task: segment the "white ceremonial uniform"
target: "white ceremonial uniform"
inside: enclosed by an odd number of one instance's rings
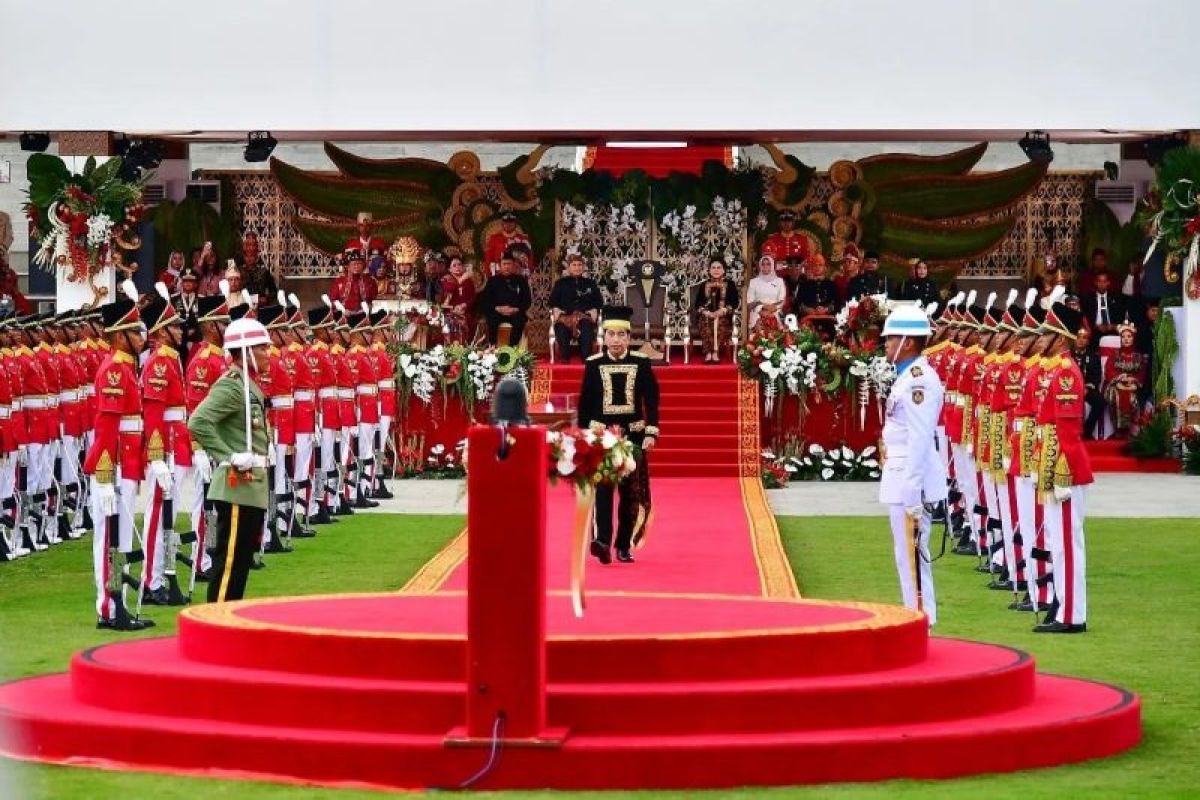
[[[892,387],[886,404],[887,412],[882,435],[885,457],[880,487],[880,502],[888,506],[893,538],[895,559],[904,605],[925,611],[931,625],[936,624],[936,600],[929,546],[931,524],[930,515],[925,504],[935,504],[947,498],[946,470],[943,461],[937,454],[935,442],[936,428],[943,402],[943,385],[922,355],[904,366]],[[907,516],[909,509],[916,509],[920,559],[914,564],[917,545],[910,536]],[[918,604],[918,570],[921,599]]]

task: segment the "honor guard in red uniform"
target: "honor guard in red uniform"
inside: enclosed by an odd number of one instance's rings
[[[375,471],[372,483],[372,497],[391,500],[394,496],[386,486],[383,475],[388,450],[391,443],[392,425],[398,414],[398,399],[394,374],[395,366],[388,349],[393,329],[388,310],[380,309],[372,312],[372,342],[369,349],[375,368],[379,397],[379,412],[378,435],[376,444]]]
[[[172,303],[164,283],[155,286],[159,296],[150,301],[143,310],[143,317],[148,327],[149,352],[142,369],[143,408],[150,494],[144,523],[149,569],[145,583],[145,601],[159,605],[182,605],[188,601],[180,589],[175,566],[180,555],[179,546],[184,543],[194,544],[198,537],[194,531],[178,533],[174,530],[175,510],[174,498],[191,479],[192,459],[192,442],[187,428],[184,380],[178,347],[181,346],[183,323]],[[194,548],[190,564],[195,565],[196,548]]]
[[[1053,608],[1033,631],[1049,633],[1080,633],[1086,631],[1087,603],[1084,521],[1085,515],[1085,488],[1094,480],[1088,456],[1082,440],[1086,387],[1078,365],[1068,352],[1083,323],[1081,312],[1055,302],[1046,314],[1042,329],[1057,335],[1047,354],[1048,360],[1044,379],[1048,389],[1037,416],[1041,441],[1038,466],[1038,487],[1044,506],[1043,512],[1052,565],[1055,596]]]
[[[315,338],[306,351],[310,369],[316,377],[319,433],[316,468],[318,477],[314,501],[309,507],[313,523],[324,524],[335,522],[334,514],[339,510],[336,443],[340,428],[340,410],[337,381],[337,371],[331,352],[336,314],[328,296],[323,296],[324,305],[310,310],[308,314],[308,326]]]
[[[808,237],[795,231],[795,213],[785,209],[779,213],[779,220],[780,230],[768,236],[761,247],[761,255],[769,255],[775,260],[776,264],[783,264],[793,260],[803,263],[811,254],[811,246]]]
[[[17,532],[16,472],[18,448],[22,437],[17,430],[17,422],[14,418],[14,409],[19,409],[19,375],[15,375],[16,368],[11,345],[10,320],[0,321],[0,547],[4,551],[0,556],[6,560],[12,560],[29,554],[29,549],[25,548]]]
[[[309,525],[313,495],[313,457],[317,420],[316,394],[318,385],[317,376],[307,359],[306,348],[308,339],[306,319],[294,294],[287,298],[281,290],[279,296],[280,304],[286,311],[287,324],[279,330],[283,342],[282,359],[293,386],[293,420],[295,431],[295,444],[290,470],[293,495],[292,500],[297,514],[303,514],[305,524],[300,524],[299,518],[293,528],[293,536],[305,539],[316,535]]]
[[[483,262],[486,270],[485,276],[495,274],[502,257],[511,250],[519,250],[523,257],[522,269],[527,272],[532,269],[532,246],[528,237],[518,227],[516,214],[507,210],[501,213],[501,229],[488,237],[485,245]]]
[[[38,331],[43,323],[41,315],[34,315],[24,319],[20,324],[24,340],[15,351],[23,388],[23,407],[27,429],[26,449],[19,457],[19,491],[23,492],[24,500],[21,504],[22,522],[26,546],[34,550],[45,550],[49,544],[44,529],[46,505],[46,489],[50,482],[48,474],[43,474],[43,467],[47,465],[51,445],[56,437],[51,435],[52,422],[56,422],[49,405],[49,386],[41,361],[33,348],[38,345]]]
[[[294,389],[291,376],[284,361],[283,349],[286,345],[284,335],[289,325],[289,315],[281,305],[263,305],[257,311],[257,319],[268,331],[271,341],[269,371],[265,381],[259,381],[268,405],[268,419],[273,436],[272,445],[274,456],[271,468],[272,494],[268,529],[270,538],[265,547],[267,553],[291,552],[290,541],[296,513],[289,466],[295,445]]]
[[[375,447],[379,418],[378,385],[374,360],[368,348],[373,326],[365,305],[364,312],[351,315],[349,322],[351,329],[351,345],[348,352],[349,360],[353,360],[355,380],[355,404],[358,422],[355,431],[357,466],[357,496],[354,507],[358,509],[377,507],[379,502],[371,500],[373,478],[375,471]]]
[[[368,212],[359,212],[356,217],[358,237],[349,239],[344,243],[343,251],[356,250],[363,254],[368,254],[373,251],[384,252],[388,247],[382,239],[373,235],[374,223],[373,215]]]
[[[346,357],[349,341],[350,328],[346,308],[339,302],[334,302],[338,315],[333,330],[335,341],[330,352],[335,365],[338,391],[339,421],[339,462],[342,480],[338,514],[354,514],[353,506],[357,498],[357,464],[354,439],[357,429],[357,418],[355,402],[355,394],[357,383],[357,360]]]
[[[81,491],[79,468],[82,461],[81,450],[86,426],[84,420],[88,408],[83,386],[91,382],[79,358],[80,337],[78,333],[77,312],[71,311],[58,315],[54,348],[60,384],[59,403],[62,431],[59,456],[55,465],[58,488],[56,508],[60,535],[73,539],[81,538],[86,527],[80,505]]]
[[[196,309],[198,343],[191,348],[185,374],[185,406],[188,419],[207,396],[212,386],[224,373],[230,361],[222,345],[224,331],[230,320],[226,289],[222,288],[219,295],[200,297]],[[212,506],[207,500],[207,492],[212,476],[213,465],[209,456],[201,447],[195,447],[192,454],[192,480],[191,505],[189,509],[191,529],[198,535],[192,555],[200,557],[200,569],[193,571],[193,580],[207,580],[211,572],[211,558],[208,553],[208,547],[213,541],[207,512]],[[191,595],[194,585],[188,589]]]
[[[110,351],[96,373],[97,414],[95,439],[86,457],[84,471],[90,478],[94,520],[97,527],[93,550],[97,601],[98,627],[116,630],[139,630],[154,624],[128,613],[125,601],[125,587],[133,580],[129,573],[129,564],[145,560],[140,551],[135,554],[134,537],[134,511],[140,482],[143,478],[145,457],[141,395],[137,374],[137,361],[144,344],[144,328],[136,304],[137,292],[127,280],[123,288],[127,295],[101,308]]]
[[[1015,487],[1015,503],[1017,524],[1026,558],[1025,569],[1028,593],[1026,599],[1010,608],[1022,611],[1043,612],[1048,610],[1053,586],[1048,566],[1050,554],[1045,540],[1043,507],[1036,494],[1037,470],[1036,456],[1037,434],[1036,418],[1044,395],[1043,380],[1045,361],[1040,354],[1053,335],[1041,333],[1045,313],[1038,301],[1036,290],[1030,291],[1021,325],[1022,334],[1034,340],[1029,353],[1022,362],[1021,395],[1012,412],[1010,447],[1011,458],[1007,472]]]

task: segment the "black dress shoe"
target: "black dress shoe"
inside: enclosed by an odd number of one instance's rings
[[[153,590],[147,590],[143,595],[143,604],[150,605],[165,606],[169,605],[169,599],[167,591],[163,586]]]
[[[394,494],[384,486],[380,485],[373,493],[372,496],[379,499],[394,499]]]
[[[978,556],[978,551],[975,545],[969,543],[967,544],[962,544],[954,548],[953,552],[958,555],[969,556]]]
[[[372,500],[362,495],[360,495],[354,503],[354,509],[367,509],[379,507],[379,503]]]
[[[1038,612],[1047,612],[1056,611],[1056,606],[1052,603],[1038,603]]]
[[[998,591],[1012,591],[1012,586],[1010,581],[994,580],[987,584],[987,589]]]
[[[254,570],[260,570],[266,568],[266,562],[258,558],[255,558],[250,565],[249,569]]]
[[[1038,625],[1033,629],[1033,632],[1040,633],[1061,633],[1065,634],[1082,633],[1087,632],[1086,623],[1076,624],[1069,624],[1053,621],[1049,621]]]
[[[343,502],[334,513],[340,516],[354,515],[354,510],[348,502]]]
[[[1026,612],[1032,612],[1035,610],[1033,604],[1028,599],[1021,601],[1015,601],[1007,607],[1011,610]]]
[[[330,515],[328,509],[322,504],[315,515],[307,519],[308,524],[329,524],[334,521]]]
[[[297,526],[293,532],[291,537],[298,539],[313,538],[317,535],[315,530],[309,528]]]
[[[617,550],[617,561],[624,563],[634,563],[635,560],[629,550]]]
[[[265,548],[265,552],[270,554],[283,553],[289,553],[293,552],[293,548],[283,543],[279,537],[273,537],[271,541]]]
[[[597,541],[593,541],[590,546],[590,551],[591,555],[598,559],[601,564],[607,565],[611,563],[611,553],[608,547]]]
[[[206,583],[210,581],[212,576],[210,572],[202,570],[196,572],[195,576],[195,580],[198,582]]]

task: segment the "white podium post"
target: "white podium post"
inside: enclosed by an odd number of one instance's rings
[[[68,268],[59,268],[56,277],[56,308],[59,313],[80,308],[86,305],[103,305],[113,300],[117,287],[116,272],[113,267],[107,266],[100,270],[89,283],[72,282],[67,280]]]
[[[1174,318],[1179,347],[1172,373],[1175,386],[1175,395],[1181,402],[1190,397],[1200,395],[1200,301],[1188,300],[1185,295],[1182,306],[1166,309]]]

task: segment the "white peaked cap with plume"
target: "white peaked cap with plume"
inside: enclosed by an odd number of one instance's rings
[[[161,281],[155,283],[155,288],[157,292],[162,298],[168,302],[170,302],[170,293],[165,283]]]
[[[130,301],[137,303],[139,299],[139,294],[135,284],[132,280],[127,279],[121,283],[121,291]]]

